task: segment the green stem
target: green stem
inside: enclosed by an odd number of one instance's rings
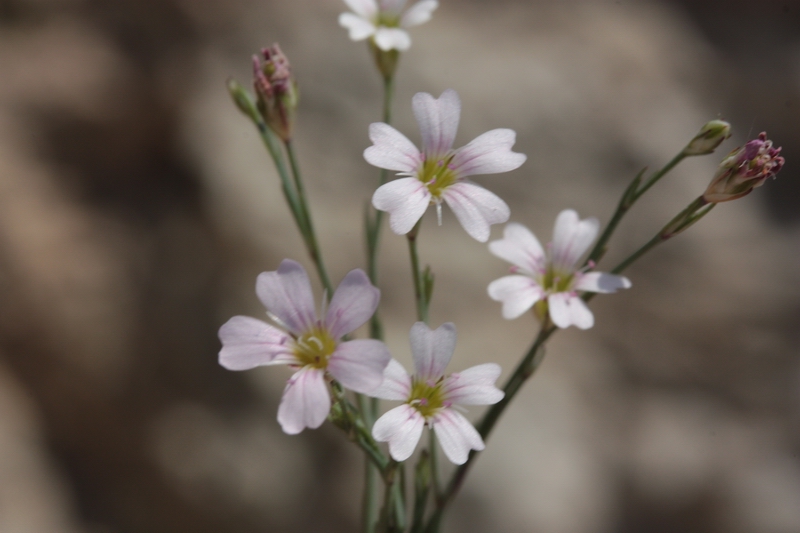
[[[435,432],[431,429],[429,432],[429,450],[430,458],[431,482],[434,492],[434,496],[437,501],[441,498],[442,494],[438,472],[438,466],[436,441],[437,441]]]
[[[422,219],[417,223],[407,235],[411,265],[418,320],[423,322],[428,323],[428,304],[426,296],[426,292],[419,264],[419,260],[417,248],[417,238]]]

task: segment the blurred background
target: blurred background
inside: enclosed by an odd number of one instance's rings
[[[381,119],[381,86],[364,43],[352,43],[336,21],[344,2],[238,0],[0,0],[0,529],[3,533],[350,532],[358,529],[362,458],[330,425],[292,437],[282,434],[274,416],[289,370],[277,367],[233,374],[217,366],[217,328],[234,314],[264,317],[253,288],[256,276],[289,256],[310,266],[279,192],[278,180],[252,126],[230,103],[224,86],[228,76],[250,85],[250,54],[277,40],[290,58],[302,92],[296,139],[324,252],[334,281],[363,263],[360,212],[374,190],[378,172],[363,160],[368,124]],[[412,30],[413,48],[401,58],[394,109],[396,127],[419,141],[409,102],[413,93],[457,89],[464,103],[457,146],[496,126],[513,128],[528,163],[513,173],[476,179],[511,203],[512,217],[548,241],[556,213],[568,206],[607,221],[622,190],[640,168],[663,166],[709,119],[724,118],[734,124],[734,136],[713,155],[686,161],[630,212],[602,267],[608,268],[636,248],[704,189],[722,155],[766,129],[788,161],[779,177],[740,201],[719,205],[702,223],[647,256],[627,272],[634,289],[592,301],[597,323],[590,331],[565,330],[554,338],[543,366],[503,418],[449,517],[448,532],[635,533],[795,533],[800,531],[800,187],[796,169],[800,151],[800,1],[734,0],[613,1],[444,0],[430,23]],[[441,228],[429,211],[421,236],[421,256],[437,275],[431,323],[454,322],[461,332],[451,370],[491,360],[502,363],[505,378],[536,333],[532,316],[505,322],[484,289],[508,267],[467,236],[446,208]],[[414,316],[405,241],[386,231],[382,251],[383,315],[392,354],[408,365],[408,331]]]

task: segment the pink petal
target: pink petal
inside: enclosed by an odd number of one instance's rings
[[[374,339],[360,339],[341,343],[330,357],[327,368],[328,372],[341,383],[344,387],[359,393],[370,393],[382,384],[384,377],[384,371],[391,358],[389,351],[384,343]]]
[[[257,278],[256,293],[269,312],[273,313],[294,335],[299,335],[308,330],[316,321],[316,315],[312,290],[309,279],[303,267],[299,263],[285,258],[281,263],[277,271],[261,273]]]
[[[329,393],[324,378],[324,371],[307,366],[295,373],[288,381],[281,400],[278,411],[278,421],[286,434],[297,434],[307,427],[313,429],[319,427],[325,420],[330,410],[331,403]]]
[[[452,463],[460,465],[465,463],[471,450],[483,450],[485,446],[480,434],[460,413],[452,409],[444,409],[433,417],[432,425],[441,446],[445,454]]]
[[[438,6],[438,2],[435,0],[421,0],[409,8],[401,18],[400,25],[404,27],[409,27],[422,24],[430,20],[432,13]]]
[[[338,286],[330,302],[326,316],[325,323],[329,332],[333,338],[338,339],[347,334],[352,332],[368,321],[377,308],[380,297],[380,290],[372,285],[366,274],[361,269],[355,269],[348,273]]]
[[[375,390],[368,394],[372,397],[389,400],[404,401],[408,400],[410,393],[412,381],[411,378],[402,365],[396,359],[391,359],[384,371],[382,384]]]
[[[376,31],[374,37],[375,44],[383,51],[388,51],[394,49],[402,52],[408,50],[411,44],[410,37],[406,31],[399,28],[390,28],[379,26]]]
[[[404,404],[388,411],[375,422],[371,433],[377,442],[389,442],[390,455],[397,461],[404,461],[412,455],[420,438],[425,421],[422,415],[411,406]]]
[[[365,19],[372,20],[378,15],[378,5],[375,0],[344,0],[348,7],[355,13]]]
[[[373,206],[377,209],[388,212],[390,216],[390,227],[395,234],[402,235],[408,233],[421,218],[430,203],[431,195],[426,186],[416,178],[401,178],[382,185],[376,190],[372,199]]]
[[[488,294],[493,300],[503,302],[502,314],[505,319],[510,320],[517,318],[530,309],[536,302],[544,297],[545,293],[539,285],[530,277],[514,275],[501,278],[490,283],[488,287]]]
[[[458,95],[453,89],[446,89],[438,99],[427,93],[417,93],[412,100],[412,104],[415,116],[419,126],[422,138],[423,151],[427,159],[434,159],[443,157],[453,146],[459,122],[461,103]]]
[[[425,380],[437,380],[444,375],[444,371],[454,352],[456,340],[456,327],[451,323],[445,323],[435,330],[431,330],[424,322],[416,322],[410,330],[410,341],[414,364],[416,377]]]
[[[343,13],[339,15],[338,21],[340,25],[349,30],[349,38],[354,41],[360,41],[374,34],[376,30],[375,26],[367,19],[352,13]]]
[[[600,272],[590,272],[580,276],[578,281],[575,286],[575,289],[585,291],[601,293],[613,293],[620,289],[626,289],[631,287],[631,283],[626,277]]]
[[[579,259],[588,249],[596,238],[599,228],[599,221],[595,218],[579,219],[577,212],[568,209],[561,212],[558,216],[555,224],[551,251],[552,257],[552,265],[556,271],[574,271]]]
[[[451,164],[451,168],[461,177],[480,174],[490,174],[506,172],[519,168],[527,158],[524,154],[513,152],[511,148],[515,142],[515,131],[508,129],[495,129],[481,135],[463,147],[457,150]]]
[[[506,222],[510,214],[509,208],[505,202],[493,193],[479,186],[466,181],[460,181],[445,189],[442,195],[445,201],[453,211],[462,226],[469,235],[480,242],[485,242],[489,239],[491,225]]]
[[[373,144],[364,151],[364,157],[368,163],[378,167],[401,172],[415,172],[422,164],[422,156],[418,148],[401,133],[394,128],[384,123],[372,123],[369,128],[369,137]]]
[[[546,261],[545,252],[535,235],[524,226],[517,223],[510,223],[505,226],[503,239],[489,242],[489,249],[492,254],[515,265],[531,275],[539,274],[545,269]]]
[[[548,305],[550,317],[555,325],[561,328],[566,328],[573,324],[580,329],[587,329],[593,326],[594,322],[593,315],[583,300],[568,293],[551,294],[548,298]]]
[[[292,340],[287,334],[259,320],[250,317],[240,316],[234,316],[219,329],[219,337],[223,345],[219,355],[219,364],[229,370],[247,370],[258,366],[280,364],[290,364],[296,361],[291,349]]]
[[[490,405],[499,402],[504,396],[504,392],[496,387],[495,383],[502,371],[499,365],[492,363],[481,364],[457,373],[454,373],[447,377],[443,385],[443,392],[447,401],[453,404],[470,405]]]

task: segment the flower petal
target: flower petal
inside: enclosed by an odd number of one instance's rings
[[[488,294],[493,300],[503,302],[502,314],[505,319],[509,320],[517,318],[527,311],[540,299],[544,298],[545,292],[534,280],[526,276],[512,275],[498,279],[490,283],[488,287]]]
[[[360,41],[374,34],[376,30],[375,26],[367,19],[352,13],[341,13],[338,19],[339,25],[349,30],[349,38],[354,41]]]
[[[374,37],[375,44],[383,51],[388,51],[394,49],[402,52],[408,50],[411,44],[410,37],[406,31],[399,28],[390,28],[379,26],[376,31]]]
[[[580,220],[576,211],[568,209],[561,212],[558,216],[555,224],[551,251],[552,265],[556,271],[567,272],[573,272],[579,259],[588,249],[596,237],[599,229],[599,222],[595,217]]]
[[[324,378],[324,371],[307,366],[295,373],[288,381],[284,391],[278,411],[278,421],[286,434],[298,434],[306,427],[314,429],[320,426],[325,420],[330,410],[331,403],[329,393]]]
[[[380,298],[380,290],[372,285],[364,270],[356,269],[348,273],[340,283],[333,295],[325,319],[325,323],[329,332],[333,338],[338,339],[347,334],[352,332],[368,321],[377,308]]]
[[[290,332],[298,336],[315,324],[316,318],[312,289],[306,272],[300,264],[286,258],[281,263],[277,271],[261,273],[257,278],[256,293],[268,311],[275,315]]]
[[[489,243],[489,249],[492,254],[511,263],[531,275],[541,274],[546,268],[546,258],[544,250],[535,235],[526,227],[517,223],[510,223],[505,226],[503,238]]]
[[[401,27],[409,27],[422,24],[430,20],[433,11],[438,8],[438,2],[435,0],[421,0],[409,8],[402,17],[400,23]]]
[[[409,399],[412,381],[410,376],[402,365],[396,359],[391,359],[383,373],[383,382],[377,389],[368,394],[372,397],[389,400],[405,401]]]
[[[511,171],[521,166],[528,158],[524,154],[513,152],[511,148],[515,142],[515,131],[508,129],[494,129],[479,136],[463,147],[457,150],[451,163],[451,167],[460,177],[479,174],[491,174]]]
[[[397,15],[401,13],[407,2],[407,0],[379,0],[379,10],[382,14]]]
[[[405,404],[389,410],[375,422],[371,433],[377,442],[389,442],[390,455],[397,461],[404,461],[412,455],[420,438],[425,421],[424,417],[415,409],[409,405]]]
[[[499,402],[504,396],[504,392],[496,387],[495,383],[502,371],[501,367],[493,362],[471,367],[463,371],[451,374],[446,378],[443,384],[443,392],[447,401],[454,404],[471,405],[490,405]]]
[[[383,384],[384,372],[391,358],[388,348],[383,342],[371,339],[360,339],[341,343],[330,357],[327,368],[330,374],[335,378],[345,387],[359,393],[370,393]]]
[[[424,380],[432,379],[437,380],[444,375],[444,371],[454,352],[456,340],[456,327],[451,323],[445,323],[435,330],[431,330],[424,322],[417,322],[412,327],[409,335],[415,370],[415,376]]]
[[[441,446],[445,454],[452,463],[460,465],[465,463],[469,455],[470,450],[483,450],[485,446],[480,435],[467,419],[453,409],[444,409],[433,417],[432,425]]]
[[[383,185],[376,190],[372,199],[373,206],[377,209],[388,212],[390,216],[390,227],[395,234],[402,235],[408,233],[421,218],[430,203],[431,195],[426,186],[416,178],[400,178]]]
[[[446,89],[438,99],[427,93],[416,93],[412,100],[412,107],[421,132],[423,151],[428,159],[442,158],[453,146],[459,122],[461,106],[458,94],[453,89]]]
[[[575,285],[575,289],[592,292],[603,293],[613,293],[620,289],[626,289],[631,287],[631,283],[626,277],[600,272],[591,272],[583,274]]]
[[[592,327],[594,323],[593,315],[581,298],[567,293],[551,294],[548,298],[548,305],[550,317],[555,325],[561,328],[566,328],[573,324],[580,329],[587,329]]]
[[[385,123],[372,123],[369,128],[369,138],[374,144],[365,150],[363,155],[367,162],[377,167],[402,172],[414,172],[422,165],[422,157],[418,148],[399,131]]]
[[[368,20],[376,19],[379,9],[378,5],[375,0],[344,0],[348,7],[359,16]]]
[[[485,242],[489,239],[491,225],[506,222],[510,215],[510,210],[506,203],[493,193],[479,186],[466,181],[460,181],[445,189],[442,195],[445,201],[453,211],[462,226],[469,235],[480,242]]]
[[[286,364],[294,363],[296,359],[290,349],[291,339],[287,334],[264,322],[250,317],[240,316],[234,316],[219,329],[219,337],[223,345],[219,355],[219,364],[229,370],[247,370],[263,365]]]

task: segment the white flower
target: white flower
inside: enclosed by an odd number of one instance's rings
[[[503,303],[503,316],[507,319],[517,318],[536,304],[541,317],[548,311],[552,321],[556,326],[564,328],[574,325],[581,329],[591,328],[594,322],[594,316],[581,298],[577,295],[577,291],[612,293],[632,285],[626,277],[598,272],[588,272],[578,268],[580,258],[589,248],[597,236],[599,224],[596,218],[580,219],[575,210],[564,210],[557,217],[552,241],[547,255],[536,238],[526,227],[512,222],[505,227],[503,239],[491,242],[488,247],[493,254],[515,265],[511,269],[516,275],[507,276],[494,281],[487,287],[490,298]]]
[[[390,212],[390,228],[398,235],[407,234],[420,219],[430,204],[434,203],[440,211],[442,201],[447,203],[469,235],[482,242],[488,241],[491,224],[503,223],[509,219],[509,209],[505,202],[489,191],[464,179],[471,175],[505,172],[518,168],[526,159],[526,155],[510,151],[515,139],[515,131],[508,129],[496,129],[482,134],[465,146],[454,150],[453,146],[460,116],[460,101],[457,93],[449,88],[437,99],[426,93],[417,93],[412,100],[415,116],[420,128],[423,147],[421,151],[399,131],[384,123],[370,124],[369,136],[374,145],[365,150],[364,157],[371,165],[399,172],[402,177],[379,187],[374,194],[372,202],[376,209]]]
[[[330,411],[331,401],[326,382],[326,372],[345,387],[361,393],[369,393],[382,384],[384,370],[391,357],[387,348],[382,342],[369,339],[340,342],[341,338],[364,324],[376,310],[381,292],[372,285],[364,272],[358,268],[347,274],[335,291],[323,320],[317,318],[310,282],[304,268],[292,260],[283,260],[277,271],[261,273],[258,277],[256,287],[257,295],[267,309],[269,316],[286,329],[288,333],[254,318],[235,315],[219,329],[219,336],[223,346],[219,354],[219,364],[230,370],[245,370],[264,365],[288,365],[298,370],[287,382],[278,411],[278,420],[286,434],[297,434],[307,427],[316,428],[322,424]]]
[[[470,450],[484,450],[484,444],[480,435],[465,417],[454,408],[455,404],[476,405],[487,405],[499,402],[505,394],[494,385],[502,370],[497,364],[489,363],[475,366],[461,372],[444,376],[444,370],[451,358],[455,347],[456,331],[453,323],[446,323],[432,332],[423,322],[417,322],[411,329],[410,340],[415,370],[414,377],[410,376],[399,362],[392,359],[386,369],[383,385],[370,395],[383,399],[404,401],[403,405],[390,410],[377,420],[372,430],[373,436],[379,442],[389,442],[390,455],[397,461],[404,461],[411,456],[420,438],[423,426],[427,424],[433,429],[445,454],[452,463],[459,464],[466,462]]]
[[[407,0],[344,0],[353,13],[342,13],[339,17],[339,24],[349,30],[349,36],[352,40],[357,41],[371,37],[379,48],[384,51],[395,49],[399,51],[406,51],[410,46],[411,42],[408,33],[400,28],[405,28],[422,24],[430,20],[432,12],[438,7],[438,2],[434,0],[422,0],[416,3],[403,13]]]

